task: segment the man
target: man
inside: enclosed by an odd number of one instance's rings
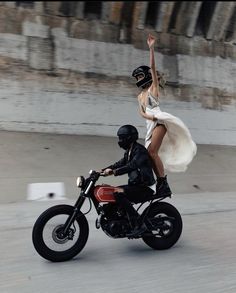
[[[146,226],[141,221],[140,216],[131,203],[135,203],[144,202],[149,197],[150,197],[156,193],[156,184],[148,151],[145,147],[137,142],[138,136],[138,131],[133,125],[124,125],[119,128],[117,135],[119,139],[118,145],[125,150],[124,157],[114,164],[102,169],[103,173],[107,176],[110,175],[119,176],[128,173],[128,185],[118,186],[114,195],[117,203],[123,206],[127,213],[133,228],[133,232],[127,236],[137,236],[146,230]]]

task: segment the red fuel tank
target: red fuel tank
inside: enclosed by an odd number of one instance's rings
[[[113,194],[116,188],[117,187],[115,187],[108,185],[97,185],[94,190],[94,194],[96,198],[99,202],[115,202],[115,199]]]

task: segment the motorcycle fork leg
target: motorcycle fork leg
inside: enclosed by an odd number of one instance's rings
[[[73,214],[70,216],[69,216],[64,225],[64,228],[63,233],[66,235],[71,225],[74,221],[76,217],[78,212],[82,206],[85,200],[85,197],[83,196],[81,196],[77,201],[74,208]]]

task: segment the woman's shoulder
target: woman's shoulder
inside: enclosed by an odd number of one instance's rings
[[[140,105],[145,105],[145,97],[142,91],[138,96],[138,101]]]
[[[142,93],[138,94],[138,100],[139,102],[142,98]]]

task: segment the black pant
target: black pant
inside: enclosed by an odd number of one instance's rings
[[[145,202],[147,198],[152,196],[155,192],[148,187],[146,186],[142,186],[122,185],[124,186],[119,186],[119,187],[124,189],[124,192],[115,192],[114,195],[115,198],[117,203],[121,205],[127,212],[129,216],[135,218],[139,217],[138,213],[134,208],[131,203],[138,203]]]

